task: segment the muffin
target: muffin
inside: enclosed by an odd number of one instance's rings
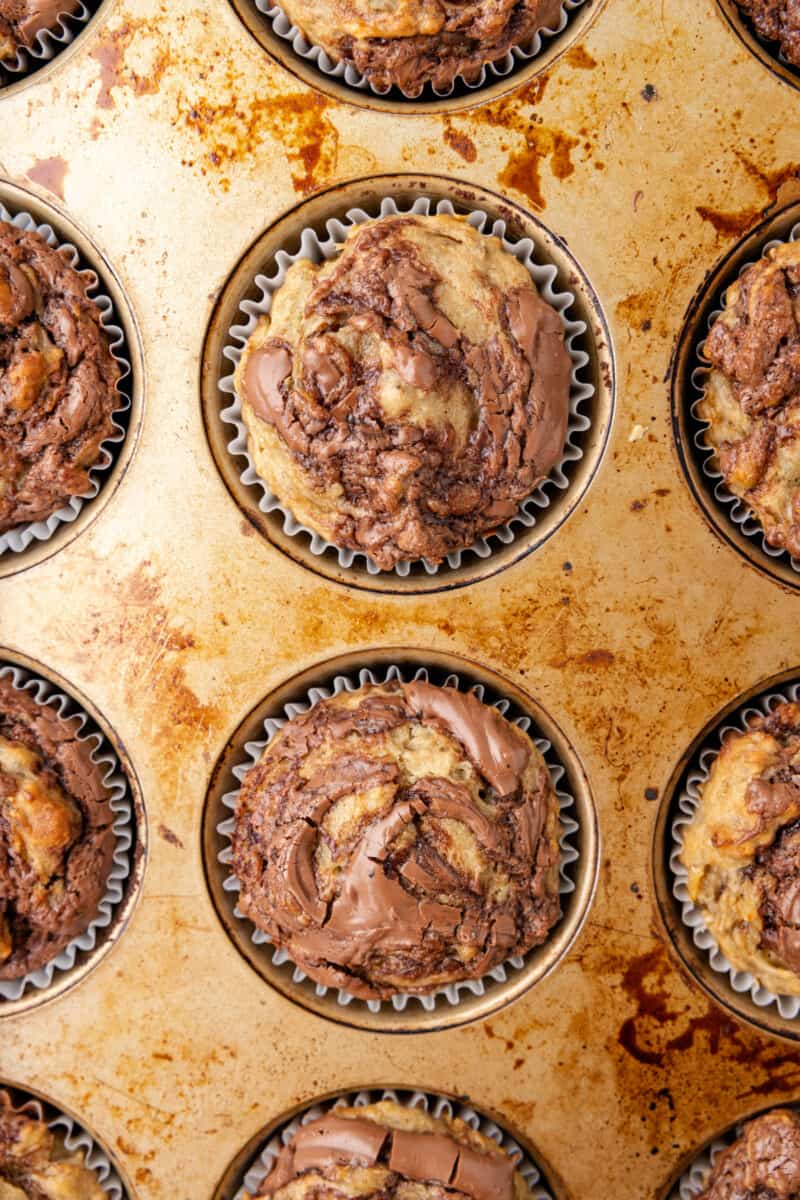
[[[712,365],[703,400],[697,405],[697,414],[709,426],[704,438],[714,452],[712,465],[719,469],[729,490],[744,501],[761,525],[767,542],[800,559],[800,242],[776,245],[745,271],[726,293],[724,310],[716,320],[705,343],[705,355]]]
[[[790,64],[800,67],[800,5],[797,0],[737,0],[740,9],[750,20],[759,36],[766,40],[778,43],[782,55]]]
[[[50,1129],[44,1120],[34,1115],[32,1104],[15,1110],[7,1093],[0,1091],[0,1200],[109,1200],[94,1171],[85,1165],[83,1151],[69,1152],[56,1132]]]
[[[792,1110],[776,1109],[747,1123],[738,1138],[717,1156],[706,1186],[697,1200],[798,1200],[800,1196],[800,1115]]]
[[[472,82],[478,77],[483,66],[506,56],[514,46],[528,46],[539,31],[559,28],[563,0],[444,0],[303,0],[286,0],[281,7],[310,43],[322,47],[333,61],[353,67],[379,92],[395,86],[410,96],[417,96],[427,83],[439,91],[448,90],[458,76]]]
[[[29,49],[35,45],[37,37],[42,32],[55,29],[61,17],[76,14],[81,7],[81,0],[0,0],[0,62],[15,60],[20,49]]]
[[[0,220],[0,533],[24,523],[46,519],[73,497],[90,490],[90,471],[100,458],[102,442],[116,431],[111,416],[120,403],[117,391],[120,369],[112,354],[98,308],[86,297],[86,282],[59,251],[49,246],[41,235]]]
[[[274,296],[270,315],[260,319],[245,348],[235,376],[255,469],[298,520],[334,545],[364,552],[384,570],[410,558],[438,561],[506,522],[562,457],[567,429],[571,367],[559,314],[539,296],[528,270],[495,238],[480,234],[460,216],[405,215],[381,217],[353,227],[336,258],[319,266],[304,258],[292,264]]]
[[[681,860],[688,873],[687,887],[691,900],[701,910],[704,922],[733,969],[752,974],[759,984],[775,994],[800,996],[800,703],[781,703],[767,716],[752,719],[746,732],[731,732],[714,762],[693,819],[684,829]]]
[[[102,779],[101,768],[92,763],[92,742],[77,739],[74,722],[65,721],[51,705],[37,703],[28,692],[15,688],[8,678],[0,678],[0,980],[16,979],[36,970],[55,956],[93,921],[106,886],[115,844],[108,793]]]
[[[256,1194],[244,1193],[247,1200],[268,1196],[283,1200],[371,1200],[481,1200],[523,1200],[530,1192],[513,1159],[490,1138],[472,1129],[461,1119],[444,1116],[436,1118],[417,1108],[406,1107],[386,1099],[363,1107],[339,1107],[322,1117],[301,1126],[284,1147]]]
[[[241,885],[237,908],[315,981],[365,999],[383,999],[400,992],[425,994],[452,983],[480,977],[505,960],[543,942],[559,917],[559,808],[546,764],[527,735],[473,695],[419,681],[367,686],[326,699],[286,723],[245,777],[236,812],[232,843],[234,872]]]

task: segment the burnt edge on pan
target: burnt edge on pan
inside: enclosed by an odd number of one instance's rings
[[[718,6],[725,20],[749,52],[757,59],[778,79],[795,88],[800,89],[800,68],[793,66],[781,54],[777,45],[762,38],[757,34],[751,22],[741,10],[735,0],[717,0]]]

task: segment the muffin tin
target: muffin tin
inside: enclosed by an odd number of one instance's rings
[[[59,998],[0,1020],[0,1077],[53,1096],[111,1148],[134,1200],[207,1200],[248,1141],[318,1098],[383,1084],[464,1098],[532,1147],[559,1199],[663,1197],[704,1143],[754,1108],[800,1099],[795,1046],[722,1004],[680,960],[660,917],[653,842],[676,766],[726,705],[797,670],[800,648],[794,581],[753,567],[745,547],[714,533],[680,467],[670,412],[672,354],[693,295],[712,291],[717,264],[763,220],[783,221],[796,162],[797,98],[734,37],[715,0],[605,0],[568,48],[525,85],[460,111],[432,107],[408,116],[337,102],[274,64],[223,0],[117,0],[65,56],[1,99],[0,162],[25,199],[86,230],[114,268],[134,350],[141,336],[138,437],[108,505],[102,492],[78,537],[0,583],[0,640],[11,656],[89,697],[134,762],[149,829],[139,900],[112,952]],[[311,571],[260,534],[221,476],[203,416],[209,348],[233,272],[266,231],[297,220],[298,204],[328,205],[372,177],[399,181],[411,173],[488,196],[548,235],[574,288],[587,279],[605,317],[616,376],[616,405],[606,451],[569,518],[529,555],[455,589],[381,594]],[[359,662],[401,647],[438,664],[460,660],[522,692],[554,720],[587,777],[599,824],[597,891],[582,928],[555,968],[507,1006],[457,1027],[389,1036],[324,1019],[257,976],[220,921],[203,859],[204,803],[226,748],[267,697],[342,655]],[[63,202],[25,179],[39,161],[65,161]]]
[[[22,51],[12,66],[0,65],[0,98],[22,89],[35,78],[43,78],[55,66],[61,66],[64,58],[69,55],[86,32],[103,18],[114,0],[81,0],[81,6],[74,15],[58,21],[54,28],[38,38],[33,49]]]
[[[796,88],[800,88],[800,69],[787,61],[780,52],[777,45],[766,41],[757,34],[751,22],[742,11],[735,0],[717,0],[720,10],[734,32],[741,40],[750,52],[756,56],[777,78]]]

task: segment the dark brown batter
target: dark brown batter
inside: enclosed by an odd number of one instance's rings
[[[697,1200],[797,1200],[800,1195],[800,1116],[793,1110],[777,1109],[746,1124],[740,1137],[717,1157],[706,1188]]]
[[[47,30],[56,28],[60,17],[75,14],[80,7],[80,0],[0,0],[0,59],[13,59],[18,49],[32,46],[38,34]]]
[[[800,67],[800,0],[737,0],[739,6],[752,22],[757,33],[766,40],[777,42],[783,55],[790,64]]]

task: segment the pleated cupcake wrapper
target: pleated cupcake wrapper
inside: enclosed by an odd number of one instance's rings
[[[118,406],[113,410],[112,417],[119,417],[130,409],[131,399],[119,388],[131,374],[131,364],[126,355],[125,337],[122,328],[116,323],[113,303],[109,296],[101,291],[98,276],[92,268],[82,266],[78,251],[70,242],[62,242],[49,224],[38,224],[31,214],[22,210],[11,213],[0,201],[0,219],[24,230],[38,232],[51,247],[58,248],[70,265],[77,270],[86,283],[86,297],[98,308],[102,327],[108,338],[110,350],[121,370],[120,378],[117,384]],[[33,541],[47,541],[62,524],[73,522],[82,510],[84,503],[96,497],[115,458],[115,448],[126,438],[126,429],[118,420],[113,420],[115,432],[101,443],[98,461],[89,471],[91,486],[83,495],[71,497],[69,501],[46,519],[19,525],[0,535],[0,554],[23,552]]]
[[[472,1108],[437,1094],[417,1091],[405,1098],[393,1091],[376,1089],[369,1091],[345,1094],[335,1100],[317,1104],[300,1114],[271,1137],[245,1175],[243,1185],[234,1196],[234,1200],[243,1200],[245,1192],[255,1193],[272,1168],[281,1150],[292,1138],[302,1126],[343,1106],[362,1107],[384,1100],[393,1101],[407,1108],[420,1109],[436,1118],[444,1116],[460,1118],[472,1129],[490,1138],[515,1161],[516,1168],[528,1184],[531,1200],[552,1200],[552,1195],[546,1186],[540,1169],[504,1129]]]
[[[123,898],[125,882],[130,872],[130,850],[133,843],[133,810],[126,778],[115,755],[99,732],[83,732],[90,719],[70,696],[60,692],[50,683],[17,667],[0,664],[0,679],[10,677],[14,687],[32,696],[38,704],[50,706],[69,724],[78,740],[93,744],[91,759],[94,764],[103,768],[103,781],[109,794],[108,805],[114,816],[112,827],[115,837],[115,847],[105,892],[98,906],[97,914],[84,931],[74,939],[51,960],[33,972],[14,980],[0,980],[0,1012],[3,1000],[16,1001],[30,988],[41,990],[50,986],[57,974],[70,971],[74,966],[79,953],[93,951],[102,930],[107,928],[113,920],[114,910]]]
[[[714,464],[714,451],[706,441],[706,433],[710,425],[698,415],[697,408],[704,398],[711,367],[705,364],[704,355],[705,340],[698,346],[697,355],[701,362],[692,373],[692,387],[696,394],[690,409],[691,416],[700,427],[694,437],[694,444],[699,454],[703,473],[712,484],[714,498],[726,508],[728,518],[749,538],[758,543],[765,554],[773,559],[782,557],[790,563],[795,572],[800,573],[800,561],[789,556],[788,552],[767,542],[763,527],[746,503],[727,488],[720,470]],[[781,240],[775,239],[766,244],[757,258],[745,263],[739,273],[740,277],[747,268],[757,262],[772,248],[782,244]],[[722,314],[725,297],[724,291],[719,297],[719,307],[712,312],[708,319],[708,332]],[[800,222],[792,228],[786,242],[800,241]]]
[[[88,22],[93,14],[85,3],[81,3],[75,14],[67,13],[61,14],[51,29],[44,30],[38,33],[31,47],[19,47],[15,61],[9,60],[0,63],[0,84],[15,82],[17,78],[29,73],[48,62],[72,42],[82,26]]]
[[[308,690],[306,702],[289,703],[284,707],[285,717],[264,719],[264,740],[246,742],[244,749],[249,760],[233,768],[233,773],[241,784],[247,773],[258,761],[267,745],[288,720],[311,709],[320,701],[345,692],[354,692],[368,684],[380,684],[391,681],[428,680],[428,671],[423,667],[407,677],[397,665],[391,665],[383,674],[364,668],[355,676],[336,675],[331,688],[315,687]],[[439,1001],[454,1006],[460,1004],[462,993],[483,996],[489,983],[504,983],[525,965],[525,957],[516,955],[494,968],[482,978],[451,983],[429,995],[398,993],[389,1000],[360,1000],[341,988],[335,992],[340,1006],[363,1005],[372,1013],[380,1012],[384,1005],[391,1005],[395,1011],[405,1011],[410,1002],[417,1001],[425,1011],[433,1011]],[[532,739],[545,760],[559,804],[561,830],[559,840],[561,852],[559,872],[559,891],[561,895],[571,894],[576,889],[570,871],[579,856],[572,841],[580,825],[567,813],[574,805],[574,797],[558,786],[566,776],[565,767],[553,756],[550,742],[540,737]],[[285,949],[274,949],[272,959],[273,965],[293,968],[292,981],[298,985],[308,977],[293,961]],[[231,817],[217,825],[217,833],[231,842],[236,818]],[[234,813],[238,805],[240,788],[223,795],[222,804]],[[222,885],[227,892],[239,892],[240,884],[232,869]],[[251,939],[255,945],[271,945],[266,934],[252,926]],[[232,862],[232,847],[228,846],[218,854],[218,861],[230,867]],[[530,718],[522,716],[510,720],[526,733],[531,728]],[[507,699],[499,699],[492,705],[505,716],[511,705]],[[462,690],[458,674],[449,674],[444,685]],[[318,997],[324,997],[331,989],[322,984],[312,982]],[[483,702],[485,692],[482,684],[469,689]],[[233,915],[253,925],[236,906]]]
[[[576,301],[573,292],[556,292],[557,270],[552,264],[533,261],[537,248],[529,237],[512,243],[506,236],[506,224],[502,219],[491,222],[487,214],[477,209],[468,216],[469,224],[482,233],[499,237],[504,248],[527,268],[541,296],[559,312],[564,328],[565,342],[572,364],[567,434],[562,459],[538,488],[521,504],[516,514],[505,524],[477,540],[470,548],[449,553],[442,564],[421,560],[428,575],[433,575],[446,566],[457,570],[466,555],[486,560],[497,546],[513,543],[519,531],[535,527],[538,511],[550,505],[553,491],[562,491],[570,485],[565,469],[584,455],[579,439],[590,427],[590,420],[582,410],[595,394],[594,386],[580,377],[590,359],[579,343],[586,330],[586,323],[567,315]],[[258,274],[253,281],[261,294],[258,300],[244,300],[239,307],[243,321],[230,328],[224,355],[235,369],[260,317],[270,312],[273,297],[284,281],[291,265],[303,258],[318,263],[335,258],[352,227],[379,216],[442,213],[453,215],[456,211],[448,199],[435,202],[422,195],[408,208],[400,208],[392,197],[383,197],[378,211],[369,213],[357,207],[348,211],[343,221],[335,217],[326,222],[326,238],[321,238],[311,227],[302,230],[299,249],[293,254],[280,249],[267,267],[273,274]],[[221,420],[236,432],[228,444],[230,454],[247,462],[240,477],[245,486],[259,485],[263,494],[258,507],[264,512],[281,514],[284,533],[291,536],[306,535],[311,552],[318,557],[329,551],[336,553],[340,567],[347,569],[360,559],[370,574],[377,575],[382,571],[365,553],[335,546],[299,522],[259,476],[248,450],[241,400],[235,390],[233,372],[219,381],[220,391],[230,398],[230,404],[219,412]],[[400,577],[409,576],[414,559],[398,563],[392,570]]]
[[[786,693],[774,692],[753,701],[732,718],[713,736],[713,740],[696,755],[696,765],[688,774],[685,786],[678,799],[679,814],[672,823],[672,851],[670,857],[673,896],[680,902],[683,922],[691,930],[694,944],[708,955],[708,961],[715,972],[728,976],[731,987],[738,994],[749,993],[753,1003],[763,1008],[774,1004],[783,1020],[796,1020],[800,1013],[800,997],[777,995],[763,987],[751,973],[737,970],[730,964],[705,924],[701,909],[692,902],[688,890],[688,873],[680,858],[684,843],[684,830],[691,824],[715,761],[727,737],[734,732],[747,732],[752,719],[769,713],[779,704],[800,699],[800,682],[787,688]]]
[[[448,88],[438,89],[428,82],[418,93],[399,91],[408,99],[440,100],[451,96],[458,86],[476,92],[508,76],[538,56],[547,40],[563,32],[570,20],[574,11],[586,4],[588,0],[563,0],[556,27],[538,31],[527,45],[514,47],[504,56],[493,62],[486,62],[472,81],[458,75]],[[289,44],[296,55],[315,66],[322,74],[334,78],[359,91],[368,91],[375,96],[388,96],[393,88],[379,89],[352,65],[333,61],[324,49],[309,42],[280,6],[273,4],[268,0],[254,0],[256,9],[270,21],[274,33]]]
[[[14,1111],[39,1120],[46,1120],[49,1129],[53,1131],[69,1153],[82,1151],[85,1166],[94,1172],[101,1187],[112,1200],[127,1200],[127,1194],[107,1155],[91,1136],[88,1131],[67,1115],[60,1112],[49,1118],[42,1103],[34,1097],[16,1104],[13,1096],[6,1088],[0,1087],[0,1094],[9,1100]]]

